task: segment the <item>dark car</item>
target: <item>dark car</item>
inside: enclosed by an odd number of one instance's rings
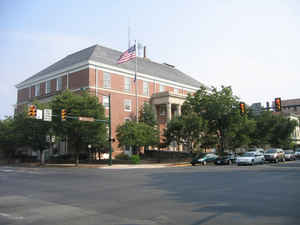
[[[220,156],[215,160],[215,164],[218,165],[230,165],[234,163],[235,163],[236,159],[235,155],[232,154]]]
[[[191,162],[191,163],[194,167],[196,164],[206,165],[209,162],[213,162],[217,159],[217,155],[212,153],[208,153],[206,154],[202,154],[198,156],[195,157]]]

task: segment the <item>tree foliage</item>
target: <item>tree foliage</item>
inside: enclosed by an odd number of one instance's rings
[[[141,148],[139,147],[148,146],[154,146],[158,144],[159,140],[159,134],[156,128],[145,123],[140,122],[138,123],[134,121],[127,121],[122,125],[118,126],[117,131],[117,135],[116,135],[119,142],[119,147],[126,146],[133,146],[135,150]]]
[[[87,151],[87,146],[90,144],[95,147],[99,148],[107,146],[107,139],[106,123],[102,122],[90,122],[80,121],[76,118],[81,117],[91,117],[98,120],[106,120],[104,112],[104,108],[98,101],[97,97],[89,95],[88,91],[84,91],[79,94],[73,93],[67,90],[60,95],[56,96],[51,103],[51,106],[55,115],[60,115],[61,109],[66,109],[68,117],[66,121],[61,121],[60,116],[56,117],[53,121],[53,128],[56,134],[60,136],[62,139],[67,138],[68,142],[76,156],[76,163],[78,166],[79,160],[79,154],[83,151]]]
[[[140,115],[139,122],[141,122],[149,125],[154,127],[155,125],[156,127],[157,123],[154,111],[153,112],[152,107],[149,103],[145,102],[141,110],[140,111]]]

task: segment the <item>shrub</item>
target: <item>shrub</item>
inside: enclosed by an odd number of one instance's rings
[[[132,155],[131,158],[132,163],[135,164],[139,164],[140,163],[140,159],[139,155]]]
[[[119,160],[129,160],[130,158],[127,154],[123,153],[120,154],[115,157],[115,158]]]

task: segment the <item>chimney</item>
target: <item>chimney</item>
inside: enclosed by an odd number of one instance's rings
[[[146,46],[144,46],[144,58],[146,58]]]

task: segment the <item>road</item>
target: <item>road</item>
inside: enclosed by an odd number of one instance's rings
[[[0,167],[0,225],[54,225],[155,225],[180,225],[233,224],[240,225],[267,224],[271,225],[284,224],[300,224],[300,161],[275,164],[239,167],[234,166],[205,166],[168,168],[134,169],[67,168],[40,168]]]

